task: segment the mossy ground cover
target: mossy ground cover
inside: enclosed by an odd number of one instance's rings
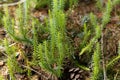
[[[120,0],[47,0],[49,1],[36,0],[32,1],[26,0],[28,2],[25,2],[7,7],[7,6],[2,7],[0,13],[0,80],[120,80],[120,67],[119,63],[120,55],[120,12],[119,8]],[[10,2],[2,2],[0,5],[4,3],[8,3]]]

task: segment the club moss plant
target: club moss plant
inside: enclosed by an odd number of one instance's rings
[[[109,62],[106,66],[108,70],[112,68],[120,59],[120,43],[119,41],[118,50],[118,55],[109,61]]]
[[[71,46],[69,41],[67,37],[68,37],[66,33],[66,16],[64,12],[66,1],[62,0],[54,0],[50,1],[44,0],[43,3],[40,4],[40,6],[43,5],[43,6],[47,4],[51,5],[51,9],[48,11],[49,15],[48,21],[47,19],[46,21],[46,25],[41,25],[36,19],[29,17],[31,16],[27,15],[31,13],[28,10],[29,6],[26,3],[22,5],[19,5],[19,7],[16,11],[15,19],[10,16],[8,7],[4,7],[5,14],[3,17],[3,23],[7,33],[10,34],[8,35],[14,39],[14,40],[24,44],[26,44],[32,47],[33,51],[31,57],[32,55],[32,60],[26,62],[28,67],[35,65],[40,67],[53,75],[58,76],[56,77],[61,77],[63,72],[63,64],[65,57],[67,57],[72,54],[70,50]],[[100,68],[100,61],[102,57],[101,55],[102,51],[101,49],[102,44],[99,39],[102,39],[102,32],[108,23],[109,23],[111,15],[111,12],[114,6],[120,3],[120,1],[118,0],[108,0],[108,1],[105,6],[106,6],[104,10],[102,7],[102,3],[100,2],[97,3],[99,8],[103,10],[103,16],[100,25],[99,23],[96,16],[92,13],[90,15],[90,22],[92,26],[92,30],[89,30],[87,24],[84,24],[84,28],[83,33],[84,31],[84,37],[82,42],[80,45],[80,52],[79,54],[80,56],[85,54],[86,53],[93,53],[92,56],[93,67],[92,69],[91,80],[100,80],[101,73],[102,71],[105,72],[103,68]],[[19,68],[18,63],[15,58],[15,47],[9,47],[8,42],[5,38],[4,44],[5,42],[6,54],[9,56],[7,60],[7,68],[8,66],[10,76],[12,80],[16,80],[15,79],[14,73],[17,72],[16,69]],[[112,68],[119,59],[120,58],[119,55],[118,55],[108,63],[105,67],[108,69]],[[38,36],[42,33],[48,33],[48,38],[43,40]],[[70,1],[69,5],[71,5],[77,2],[77,0],[70,0],[69,3]],[[29,77],[31,75],[31,71],[29,70],[28,69],[28,73]],[[77,65],[77,66],[81,67],[78,62]],[[86,70],[89,70],[89,68],[86,68]],[[92,35],[92,39],[91,37]],[[94,51],[93,49],[94,47]]]
[[[16,60],[16,51],[14,50],[16,50],[14,46],[10,47],[8,42],[6,38],[4,41],[4,43],[7,56],[7,65],[10,76],[10,79],[15,80],[16,80],[14,74],[17,73],[21,73],[22,71],[22,70],[19,66],[17,61]]]
[[[10,16],[9,11],[7,7],[6,6],[4,10],[5,12],[5,16],[3,17],[4,25],[5,28],[8,34],[15,40],[20,42],[24,42],[30,44],[32,44],[32,42],[30,38],[28,38],[28,35],[27,35],[29,31],[28,30],[28,25],[24,24],[26,22],[24,20],[26,19],[22,17],[25,17],[21,14],[24,14],[20,11],[22,11],[21,7],[19,11],[19,8],[17,12],[18,13],[17,18],[17,20],[16,20]],[[19,22],[14,22],[17,21]]]
[[[45,1],[41,0],[36,0],[36,4],[37,3],[35,7],[35,9],[43,8],[47,7],[52,8],[52,4],[53,6],[52,2],[54,1],[50,0],[43,0]],[[77,5],[78,1],[79,0],[61,0],[59,1],[63,1],[65,5],[64,4],[64,9],[68,9],[70,6],[70,9],[73,5]]]
[[[69,52],[68,44],[66,40],[68,39],[66,39],[65,26],[66,22],[65,15],[63,11],[64,7],[64,1],[62,0],[58,1],[60,0],[53,0],[53,7],[52,11],[49,11],[49,24],[48,24],[49,26],[50,40],[46,40],[42,42],[44,43],[38,44],[37,40],[36,42],[37,38],[35,35],[36,35],[36,31],[34,27],[34,31],[35,33],[34,36],[34,51],[33,55],[38,61],[39,59],[38,65],[39,65],[44,69],[51,73],[52,74],[58,76],[56,77],[61,77],[62,73],[62,71],[63,67],[62,69],[64,58],[69,54],[68,50]],[[36,56],[37,55],[39,56]]]
[[[96,46],[96,48],[93,55],[93,71],[92,78],[90,79],[95,80],[99,80],[100,78],[100,71],[101,73],[100,64],[100,44],[98,43],[97,42],[95,48]]]
[[[106,53],[103,53],[102,50],[104,49],[100,49],[100,43],[97,42],[96,46],[96,50],[94,51],[93,58],[93,69],[92,80],[98,80],[102,78],[100,78],[101,74],[100,75],[101,70],[103,71],[104,80],[108,79],[107,78],[107,75],[110,75],[108,74],[107,73],[107,69],[108,71],[111,67],[112,69],[112,67],[119,59],[120,58],[119,55],[117,56],[113,59],[107,64],[105,66],[105,63],[103,63],[104,65],[102,69],[101,69],[100,66],[100,58],[102,58],[104,61],[104,57],[102,57],[100,55],[101,52],[102,54],[102,56]],[[101,31],[103,31],[110,20],[111,16],[111,13],[114,6],[119,3],[119,0],[113,0],[115,1],[108,0],[107,4],[106,2],[106,7],[103,13],[103,17],[101,21],[103,23],[100,25],[98,24],[97,19],[92,13],[91,18],[91,22],[93,25],[94,26],[99,26],[101,27],[96,27],[95,33],[96,35],[96,37],[94,38],[99,39],[101,36],[101,47],[103,44],[102,40],[103,42],[103,32]],[[103,68],[107,67],[106,68],[106,69]],[[98,3],[100,4],[99,1]],[[101,8],[103,9],[102,6]],[[101,48],[103,48],[102,46]],[[92,23],[93,22],[95,23]]]

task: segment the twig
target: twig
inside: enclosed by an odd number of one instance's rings
[[[105,54],[104,49],[104,42],[103,38],[104,40],[103,28],[101,26],[101,32],[102,30],[101,35],[101,48],[102,58],[103,70],[104,80],[107,80],[106,68],[105,63],[104,52]]]
[[[18,64],[21,66],[34,72],[43,77],[44,79],[49,80],[49,77],[47,77],[43,75],[41,75],[43,74],[29,67],[22,64]]]
[[[4,4],[0,4],[0,7],[10,6],[14,6],[25,2],[27,0],[20,0],[20,1],[12,3]]]
[[[119,69],[114,77],[114,80],[117,80],[117,77],[119,73]]]

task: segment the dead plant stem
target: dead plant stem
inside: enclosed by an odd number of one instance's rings
[[[5,7],[5,6],[9,7],[10,6],[14,6],[25,2],[27,0],[20,0],[20,1],[12,3],[4,4],[0,4],[0,7]]]
[[[101,50],[102,56],[102,60],[103,72],[104,80],[107,80],[106,68],[105,64],[105,60],[104,53],[105,55],[104,48],[104,36],[103,31],[103,27],[101,27],[101,32],[102,30],[101,35]]]

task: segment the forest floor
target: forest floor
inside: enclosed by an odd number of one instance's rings
[[[74,46],[75,50],[74,54],[78,57],[78,61],[79,63],[87,66],[90,67],[90,63],[89,58],[87,61],[87,57],[88,56],[84,55],[80,57],[79,56],[79,45],[81,41],[81,38],[77,35],[79,35],[81,30],[83,26],[83,22],[86,21],[88,21],[89,24],[89,19],[88,15],[92,12],[99,18],[97,19],[101,19],[103,15],[96,7],[96,3],[91,1],[89,2],[81,1],[82,2],[78,3],[79,4],[70,10],[67,10],[65,11],[67,15],[67,23],[66,28],[68,32],[68,36],[71,37],[71,41],[73,46]],[[118,4],[113,10],[111,14],[111,19],[109,23],[107,25],[103,32],[104,36],[104,49],[105,54],[104,56],[106,65],[112,58],[114,58],[117,54],[118,56],[118,48],[120,40],[120,15],[119,17],[120,11],[120,7]],[[64,73],[62,79],[63,80],[90,80],[90,76],[91,70],[89,71],[84,70],[77,67],[73,65],[73,62],[69,61],[71,60],[66,59],[64,69]],[[26,72],[23,74],[15,73],[16,80],[47,80],[43,78],[43,76],[48,77],[46,78],[50,77],[50,74],[49,74],[40,68],[36,66],[33,66],[29,69],[32,70],[33,68],[31,79],[28,78]],[[0,75],[3,75],[5,78],[5,80],[9,80],[9,76],[8,69],[6,65],[6,61],[7,57],[6,57],[2,47],[0,46]],[[47,16],[48,18],[48,10],[47,8],[43,8],[38,10],[33,10],[32,15],[33,16],[39,19],[40,22],[44,23],[44,20]],[[115,80],[120,80],[120,64],[118,61],[113,68],[108,74],[114,75],[114,78],[116,75],[117,79]],[[3,26],[0,26],[0,41],[3,41],[4,38],[9,38]],[[12,45],[18,46],[23,49],[24,49],[26,52],[30,50],[26,50],[31,48],[28,48],[30,47],[24,45],[20,43],[16,43]],[[14,6],[15,7],[10,7],[11,13],[13,15],[14,15],[14,11],[16,7]],[[21,60],[21,56],[18,56],[17,59],[18,61]],[[72,79],[74,78],[78,78],[76,77],[81,77],[78,79]],[[34,70],[36,70],[36,71],[40,73],[38,73],[37,74]],[[44,34],[43,37],[47,35],[48,34]],[[24,65],[23,68],[26,68]],[[12,42],[11,38],[10,41]],[[110,72],[112,71],[113,73]]]

